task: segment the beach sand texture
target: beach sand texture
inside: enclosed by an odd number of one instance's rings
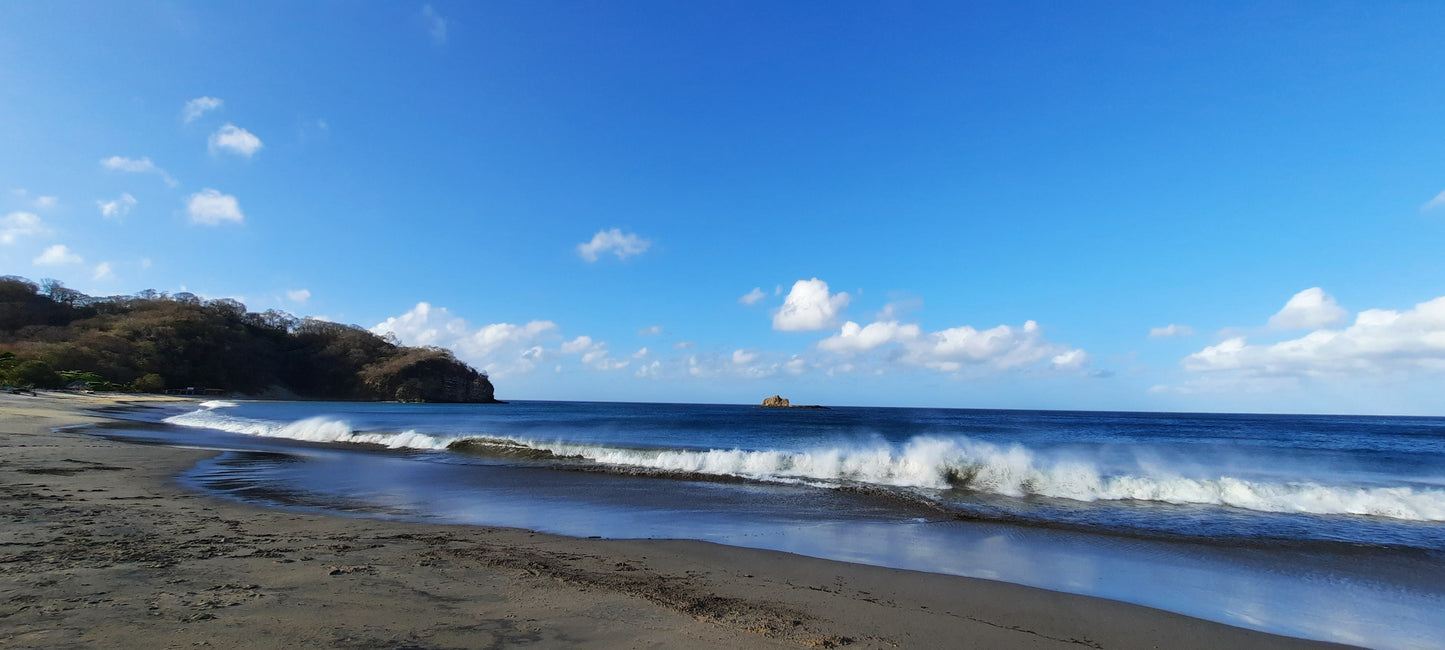
[[[509,647],[688,648],[815,647],[901,648],[1277,648],[1330,646],[1228,626],[1135,605],[982,580],[873,567],[690,541],[573,539],[513,529],[398,522],[262,508],[186,491],[171,478],[214,452],[113,442],[57,427],[105,420],[102,408],[143,406],[146,399],[42,392],[37,396],[0,396],[0,647],[211,647],[472,648]]]

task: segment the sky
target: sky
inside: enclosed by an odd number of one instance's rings
[[[491,375],[501,399],[754,403],[777,392],[797,403],[891,406],[1445,415],[1445,38],[1445,4],[1424,2],[443,2],[17,2],[0,3],[0,274],[56,279],[93,296],[179,290],[392,333],[407,344],[444,346]]]

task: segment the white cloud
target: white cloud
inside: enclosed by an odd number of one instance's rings
[[[202,191],[191,195],[187,202],[187,210],[191,222],[214,226],[226,221],[238,223],[244,222],[244,217],[236,197],[224,194],[214,189],[207,188]]]
[[[783,305],[773,314],[773,329],[781,331],[813,331],[833,326],[839,313],[844,309],[852,298],[846,292],[831,294],[827,283],[815,277],[809,280],[797,280],[785,299]]]
[[[149,257],[141,259],[140,264],[142,269],[150,269],[152,265],[152,261]]]
[[[760,287],[755,287],[749,292],[738,299],[739,304],[752,305],[756,303],[767,295]]]
[[[245,129],[228,122],[209,137],[209,147],[212,152],[225,151],[250,158],[264,146],[259,138]]]
[[[34,207],[39,210],[45,210],[55,208],[58,204],[58,197],[54,196],[38,196],[33,201]]]
[[[644,364],[639,367],[635,374],[635,376],[643,378],[658,376],[662,369],[662,365],[660,361],[654,361],[650,364]]]
[[[103,262],[94,267],[92,278],[93,280],[112,279],[114,278],[111,265],[109,262]]]
[[[1051,366],[1058,369],[1069,370],[1075,370],[1080,369],[1087,365],[1089,359],[1087,354],[1082,349],[1070,349],[1052,357],[1050,364]]]
[[[649,350],[647,347],[643,347],[638,350],[632,354],[632,357],[636,359],[641,359],[646,358],[649,354]]]
[[[445,45],[448,37],[447,32],[447,21],[443,17],[439,15],[431,5],[427,3],[422,10],[422,15],[427,24],[429,34],[436,45]]]
[[[1403,311],[1372,309],[1359,312],[1350,326],[1340,329],[1317,329],[1301,337],[1270,344],[1250,344],[1244,336],[1234,337],[1190,355],[1180,362],[1184,369],[1197,373],[1227,374],[1245,378],[1345,378],[1417,371],[1445,371],[1445,296],[1415,305],[1414,309]]]
[[[107,219],[119,220],[126,216],[134,206],[138,204],[137,199],[128,193],[123,193],[119,198],[109,201],[95,201],[103,217]]]
[[[1165,338],[1193,336],[1195,332],[1191,327],[1184,325],[1180,325],[1172,323],[1166,326],[1151,328],[1148,335],[1149,338]]]
[[[20,238],[45,235],[49,232],[40,218],[36,214],[27,212],[12,212],[0,218],[0,243],[7,244],[12,244]]]
[[[1426,211],[1445,208],[1445,191],[1442,192],[1429,201],[1424,204],[1421,208],[1422,211]]]
[[[55,244],[45,249],[40,256],[36,257],[32,262],[37,265],[54,266],[76,264],[83,264],[83,259],[78,255],[69,250],[67,246],[59,244]]]
[[[674,349],[691,349],[696,347],[696,343],[691,341],[679,341],[673,345]]]
[[[1335,299],[1317,286],[1295,294],[1280,311],[1269,319],[1268,326],[1274,329],[1312,329],[1331,326],[1343,322],[1348,313],[1336,303]]]
[[[664,328],[660,325],[653,325],[638,329],[638,336],[652,336],[661,334]]]
[[[616,370],[631,363],[610,358],[606,343],[584,335],[563,342],[558,334],[558,326],[552,321],[532,321],[525,324],[496,323],[474,328],[463,319],[454,316],[447,310],[422,302],[406,313],[386,320],[370,329],[377,334],[393,333],[404,343],[411,345],[437,345],[451,349],[459,358],[497,376],[530,372],[541,364],[557,360],[565,355],[577,355],[581,363],[602,370]]]
[[[164,170],[155,165],[147,156],[139,159],[133,159],[120,156],[113,156],[100,161],[102,166],[112,171],[131,173],[146,173],[159,175],[168,186],[175,187],[180,183]]]
[[[576,250],[581,258],[589,262],[596,262],[601,254],[612,253],[621,259],[644,253],[651,245],[652,241],[640,238],[636,234],[630,233],[624,234],[620,229],[615,228],[597,232],[590,241],[577,245]]]
[[[959,370],[963,363],[985,364],[1001,369],[1014,368],[1070,352],[1070,348],[1045,340],[1036,321],[1029,320],[1020,328],[1001,325],[985,330],[977,330],[970,326],[952,328],[932,333],[909,347],[907,359],[922,366],[951,372]]]
[[[223,104],[223,100],[213,97],[207,96],[203,96],[189,100],[185,105],[183,111],[184,121],[188,123],[193,121],[201,116],[206,112],[220,108]]]
[[[918,325],[902,324],[896,321],[879,321],[860,328],[857,322],[849,321],[842,326],[841,332],[818,342],[819,349],[830,352],[851,352],[868,351],[889,343],[908,343],[916,340],[922,335]]]
[[[585,351],[593,346],[593,341],[590,336],[582,335],[570,341],[565,342],[559,347],[559,351],[564,354],[576,354]]]
[[[312,294],[309,290],[302,288],[304,289],[288,290],[285,292],[288,300],[294,303],[300,304],[304,304],[308,301]]]
[[[839,333],[818,342],[820,351],[850,355],[891,347],[888,360],[949,372],[959,372],[967,366],[980,366],[998,369],[1012,369],[1048,360],[1048,365],[1058,370],[1078,370],[1088,365],[1088,356],[1081,350],[1046,340],[1036,321],[1026,321],[1020,329],[1002,325],[980,331],[969,325],[925,333],[916,325],[902,324],[897,321],[879,321],[866,326],[850,321],[843,325]],[[842,372],[851,371],[855,367],[851,363],[835,368]]]
[[[757,359],[759,355],[757,351],[753,350],[737,349],[732,354],[732,363],[739,365],[745,365],[750,363]]]
[[[629,365],[630,361],[617,360],[610,357],[606,342],[596,341],[589,336],[583,335],[563,343],[558,349],[559,353],[565,355],[578,355],[581,363],[599,370],[614,370],[623,368]]]

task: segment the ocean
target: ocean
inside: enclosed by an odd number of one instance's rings
[[[737,405],[522,402],[494,405],[219,401],[130,415],[143,421],[99,433],[132,440],[223,450],[180,478],[194,489],[255,503],[366,516],[519,527],[573,536],[695,539],[898,568],[992,579],[1131,602],[1275,633],[1385,648],[1445,648],[1445,418],[1024,411],[903,408],[768,409]]]

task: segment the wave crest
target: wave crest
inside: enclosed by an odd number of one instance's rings
[[[162,421],[170,424],[195,428],[203,428],[248,435],[291,439],[319,443],[354,443],[378,445],[398,449],[442,450],[458,439],[451,437],[441,437],[410,431],[395,433],[355,431],[347,421],[317,416],[289,423],[280,423],[234,416],[216,412],[214,408],[190,412],[166,418]]]
[[[1334,485],[1308,481],[1268,482],[1223,475],[1210,478],[1189,478],[1156,468],[1109,474],[1087,459],[1047,457],[1019,444],[1004,447],[960,437],[916,437],[900,445],[822,447],[810,450],[640,449],[603,445],[488,437],[440,436],[408,431],[397,433],[355,431],[347,421],[317,416],[285,424],[231,416],[217,410],[227,405],[202,405],[203,409],[165,419],[169,424],[322,443],[362,443],[398,449],[445,450],[536,462],[588,463],[595,469],[630,474],[644,473],[696,477],[725,477],[760,481],[802,483],[835,488],[874,487],[972,491],[1014,497],[1045,497],[1083,501],[1141,501],[1188,505],[1226,506],[1264,512],[1370,516],[1417,521],[1445,521],[1445,490],[1425,487]]]

